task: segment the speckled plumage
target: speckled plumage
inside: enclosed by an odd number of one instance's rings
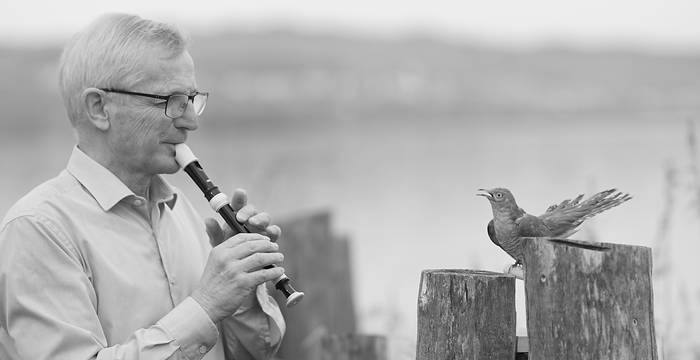
[[[498,246],[515,259],[517,264],[522,264],[521,237],[545,237],[566,238],[577,231],[579,226],[587,219],[631,199],[630,195],[619,192],[615,189],[606,190],[596,194],[587,199],[582,201],[583,195],[551,206],[541,216],[535,216],[527,213],[518,206],[511,192],[504,188],[495,188],[490,190],[478,189],[484,193],[477,194],[487,198],[491,204],[494,218],[488,223],[487,230],[490,239]]]

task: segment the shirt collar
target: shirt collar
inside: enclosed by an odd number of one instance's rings
[[[91,158],[76,146],[75,146],[68,162],[67,171],[73,175],[86,189],[100,205],[104,211],[108,211],[123,199],[127,197],[136,196],[126,185],[109,170]],[[177,195],[173,189],[159,174],[153,177],[149,191],[151,199],[156,203],[164,202],[172,209],[176,203]]]

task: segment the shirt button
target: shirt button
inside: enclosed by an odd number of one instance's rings
[[[207,353],[207,349],[208,350],[206,346],[204,345],[203,345],[199,347],[199,350],[200,354],[204,354]]]
[[[138,199],[138,198],[134,200],[133,203],[134,206],[139,207],[143,205],[144,201],[140,199]]]

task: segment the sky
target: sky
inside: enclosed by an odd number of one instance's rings
[[[697,17],[700,12],[700,0],[591,0],[583,1],[537,0],[520,1],[508,0],[430,0],[413,1],[383,0],[308,0],[204,1],[122,0],[115,2],[104,2],[80,0],[49,1],[23,0],[1,0],[0,5],[0,43],[41,44],[48,42],[60,42],[102,13],[115,11],[133,13],[152,19],[174,23],[193,32],[202,31],[219,31],[230,27],[251,29],[277,27],[298,28],[315,31],[329,31],[388,36],[411,34],[421,34],[516,46],[535,46],[553,43],[592,47],[606,47],[623,45],[640,48],[695,52],[700,50],[700,26]]]

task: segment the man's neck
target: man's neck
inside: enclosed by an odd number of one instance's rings
[[[148,175],[127,169],[118,162],[112,160],[109,156],[105,156],[101,152],[79,143],[78,148],[88,156],[111,172],[135,194],[149,200],[149,189],[154,175]]]
[[[148,200],[149,198],[149,190],[152,180],[152,176],[146,175],[135,174],[132,172],[126,171],[116,166],[111,167],[103,164],[103,165],[122,181],[134,194],[142,197]]]

